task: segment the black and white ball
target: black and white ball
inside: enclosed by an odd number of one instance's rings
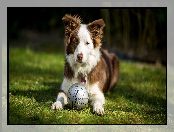
[[[86,107],[87,106],[89,97],[88,98],[88,93],[84,85],[77,83],[75,84],[73,84],[69,89],[67,94],[67,98],[68,102],[72,108],[82,109]]]

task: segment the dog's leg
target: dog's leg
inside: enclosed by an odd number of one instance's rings
[[[56,101],[56,102],[53,103],[51,107],[52,109],[56,109],[60,110],[63,109],[64,105],[67,103],[67,99],[66,95],[63,91],[59,91]]]
[[[56,102],[53,103],[51,107],[52,109],[56,109],[60,110],[63,109],[64,105],[67,104],[67,94],[68,90],[72,83],[72,82],[65,78],[64,78],[60,89],[57,96]]]
[[[89,97],[90,95],[90,100],[91,104],[93,107],[93,112],[94,112],[99,115],[103,115],[104,113],[104,107],[103,106],[105,102],[104,94],[102,93],[98,87],[98,85],[93,85],[95,86],[91,87],[90,93]]]

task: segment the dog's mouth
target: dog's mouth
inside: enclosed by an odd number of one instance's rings
[[[82,60],[78,60],[77,58],[76,62],[80,63],[84,62]]]

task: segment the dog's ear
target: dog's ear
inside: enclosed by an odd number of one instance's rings
[[[103,31],[102,31],[105,25],[104,21],[102,20],[104,19],[98,19],[100,20],[96,20],[91,23],[90,22],[87,26],[89,30],[90,31],[93,38],[102,38],[102,35]]]
[[[65,27],[65,35],[68,39],[70,37],[72,32],[78,28],[80,26],[81,22],[82,21],[80,17],[76,15],[74,16],[68,15],[70,14],[66,14],[62,19],[64,23]]]

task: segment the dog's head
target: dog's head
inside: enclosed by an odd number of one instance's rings
[[[76,15],[77,16],[72,16],[68,14],[66,14],[62,19],[64,23],[65,27],[66,46],[66,58],[69,59],[71,58],[74,62],[75,63],[86,63],[90,60],[89,59],[95,58],[95,52],[99,53],[99,49],[101,45],[102,31],[105,25],[104,21],[102,19],[96,20],[91,23],[87,24],[81,24],[82,20],[81,18]]]

